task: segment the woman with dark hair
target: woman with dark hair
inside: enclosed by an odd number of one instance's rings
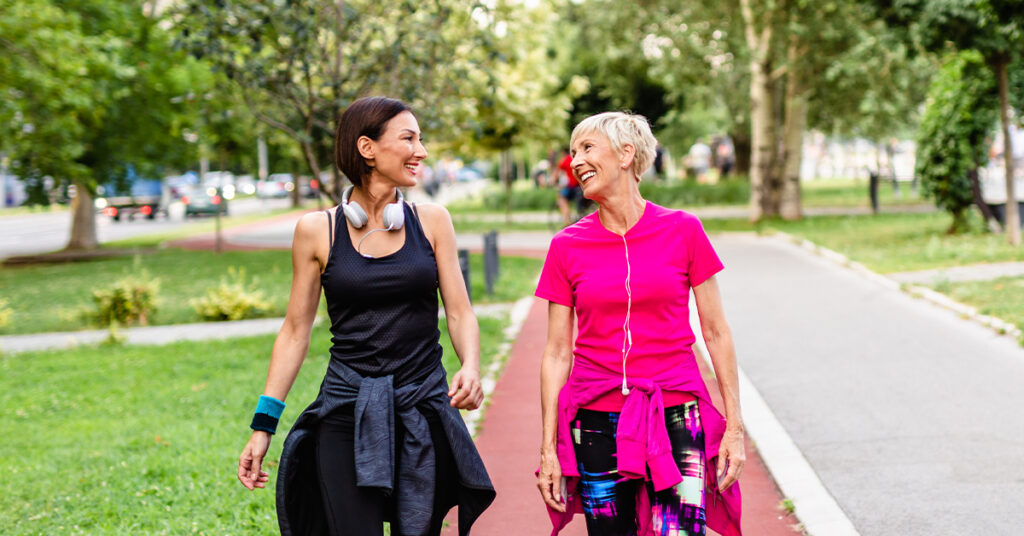
[[[253,432],[239,459],[238,478],[247,489],[264,488],[270,477],[261,468],[287,396],[307,351],[322,288],[327,303],[332,335],[331,359],[318,397],[297,419],[283,446],[277,484],[277,511],[282,534],[381,535],[384,521],[390,521],[392,536],[439,535],[447,510],[458,504],[460,534],[468,534],[471,525],[496,495],[458,409],[477,410],[482,402],[479,365],[479,330],[459,267],[450,215],[441,205],[407,205],[399,189],[416,185],[426,154],[416,117],[402,101],[374,96],[353,102],[340,118],[335,141],[336,163],[352,183],[336,208],[304,215],[297,224],[292,246],[293,280],[286,318],[274,344],[266,383],[252,422]],[[447,385],[438,331],[438,289],[443,301],[451,340],[462,365]]]

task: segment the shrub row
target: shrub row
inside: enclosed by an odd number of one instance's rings
[[[118,280],[110,287],[93,291],[94,310],[87,313],[103,326],[130,325],[146,325],[157,310],[159,281],[143,271]],[[206,321],[237,320],[262,316],[271,310],[271,304],[257,288],[257,278],[246,284],[245,270],[230,267],[227,274],[216,287],[207,289],[204,295],[189,302],[201,319]],[[0,328],[5,324],[4,306],[0,302]]]

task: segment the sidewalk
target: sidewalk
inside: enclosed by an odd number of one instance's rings
[[[477,444],[498,494],[496,500],[473,527],[473,535],[490,536],[509,534],[544,535],[551,533],[551,524],[537,489],[534,474],[538,463],[541,428],[539,389],[540,362],[546,335],[546,302],[536,299],[512,348],[503,373],[491,395],[477,438]],[[740,481],[743,494],[743,528],[746,534],[756,536],[789,536],[801,533],[793,528],[799,522],[793,517],[784,513],[779,506],[782,498],[748,438],[746,467]],[[585,523],[580,515],[560,534],[564,536],[582,536],[586,534]],[[448,518],[450,524],[443,534],[449,536],[458,534],[455,510]],[[709,381],[713,396],[718,396],[717,385]],[[702,366],[707,382],[710,372],[706,366]]]

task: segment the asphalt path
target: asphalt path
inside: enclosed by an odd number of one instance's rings
[[[1014,341],[947,311],[871,280],[784,241],[741,235],[719,235],[712,239],[727,268],[720,277],[724,304],[735,338],[740,365],[861,535],[1017,535],[1024,523],[1024,432],[1019,409],[1024,403],[1024,350]]]
[[[6,216],[0,211],[0,259],[12,256],[42,253],[62,249],[67,243],[70,235],[72,214],[69,210],[65,212],[15,215]],[[172,205],[169,217],[160,217],[154,220],[141,218],[130,221],[116,222],[105,216],[97,214],[97,235],[101,243],[156,233],[162,233],[172,231],[187,223],[183,215],[183,208]],[[229,203],[229,215],[235,216],[269,211],[289,207],[290,199],[265,199],[248,198],[235,200]]]

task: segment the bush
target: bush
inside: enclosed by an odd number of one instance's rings
[[[642,181],[639,186],[641,194],[645,199],[662,206],[673,207],[745,204],[749,202],[750,191],[749,180],[737,177],[711,185],[687,181],[670,184],[648,180]],[[557,190],[552,188],[537,188],[521,189],[517,188],[512,190],[511,211],[528,210],[548,210],[554,208]],[[488,192],[483,199],[484,206],[491,210],[504,211],[507,196],[504,187],[500,190]]]
[[[8,326],[13,316],[13,312],[8,306],[8,300],[0,299],[0,330],[1,330]]]
[[[645,199],[662,206],[674,207],[745,204],[749,202],[750,192],[750,185],[748,180],[739,177],[721,181],[715,185],[699,184],[693,181],[686,181],[669,184],[652,182],[647,180],[642,181],[639,186],[641,194]]]
[[[257,278],[253,279],[252,285],[248,289],[245,283],[245,268],[228,267],[228,277],[222,278],[219,286],[207,290],[206,294],[201,298],[190,300],[191,305],[202,319],[208,321],[238,320],[263,316],[271,309],[271,303],[264,298],[262,291],[255,289]]]
[[[919,128],[915,172],[921,179],[924,194],[935,200],[937,206],[950,213],[954,218],[949,233],[968,230],[966,211],[974,201],[969,173],[982,166],[987,154],[986,138],[997,118],[997,102],[996,85],[990,70],[979,53],[971,51],[959,53],[948,58],[931,85],[922,122]]]
[[[97,309],[94,313],[101,325],[108,326],[115,322],[124,325],[129,325],[135,323],[142,325],[148,325],[148,319],[157,311],[156,302],[159,286],[159,279],[151,278],[146,271],[142,271],[138,274],[126,276],[107,289],[93,290],[93,300]]]
[[[514,188],[512,192],[511,205],[510,209],[514,211],[527,210],[546,210],[554,208],[556,203],[557,190],[550,188],[536,188],[522,189]],[[505,211],[507,195],[503,185],[500,190],[490,192],[483,197],[483,204],[488,209],[498,211]]]

